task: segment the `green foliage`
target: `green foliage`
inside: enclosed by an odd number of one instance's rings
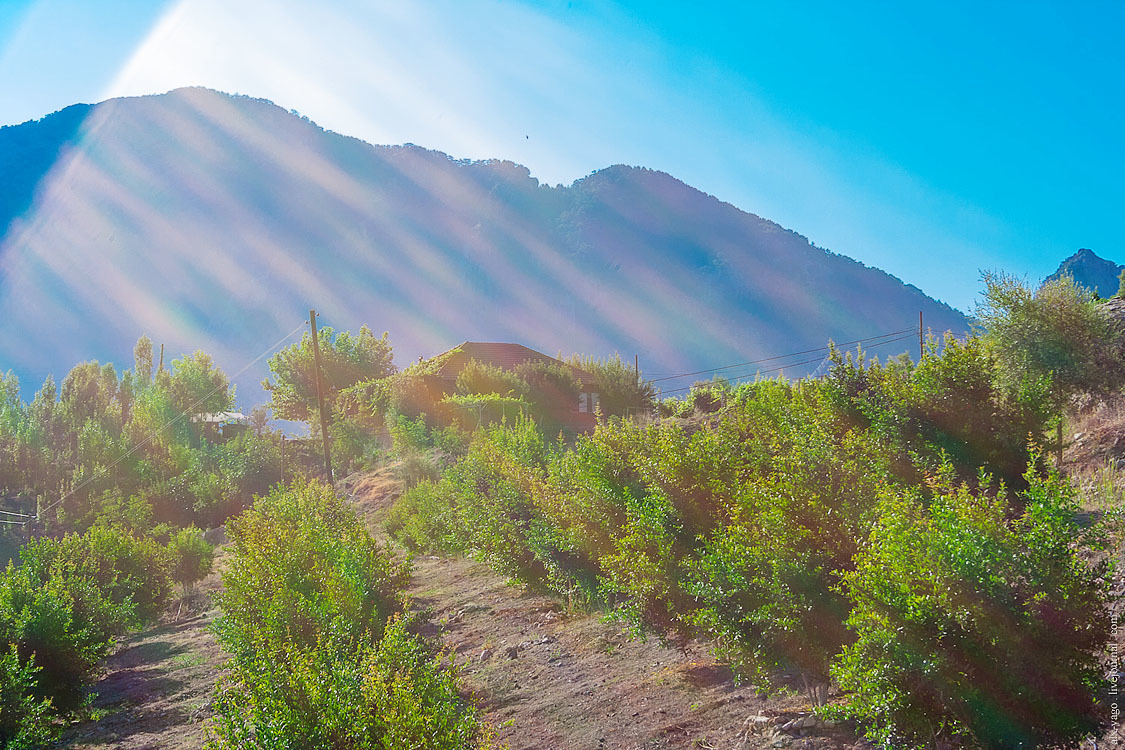
[[[881,607],[857,594],[859,582],[898,591],[914,585],[895,576],[930,567],[949,577],[911,598],[960,591],[967,599],[934,604],[937,621],[946,622],[975,607],[1002,623],[972,643],[990,668],[1023,654],[1019,674],[1028,687],[1010,691],[1013,716],[1060,708],[1030,694],[1036,685],[1067,693],[1073,720],[1026,721],[1039,736],[1069,737],[1092,716],[1091,657],[1104,611],[1095,574],[1085,574],[1076,554],[1072,508],[1066,509],[1059,479],[1039,480],[1042,462],[1026,439],[1042,432],[1045,416],[998,385],[992,351],[979,340],[949,340],[940,349],[934,340],[921,364],[898,358],[883,364],[833,352],[832,372],[820,381],[767,380],[730,389],[724,382],[708,385],[723,394],[700,412],[713,410],[705,423],[637,425],[612,419],[570,445],[547,442],[535,424],[525,419],[477,431],[467,450],[437,481],[422,482],[398,500],[389,518],[389,532],[412,549],[467,553],[513,579],[556,594],[572,604],[606,607],[637,629],[676,641],[706,636],[741,675],[761,685],[803,685],[815,703],[824,703],[833,674],[855,691],[854,714],[878,731],[894,724],[880,700],[859,690],[898,670],[891,630],[868,631],[865,613]],[[967,566],[971,556],[926,547],[950,540],[924,510],[944,508],[953,482],[965,482],[964,497],[989,498],[992,525],[958,530],[965,540],[978,539],[1001,578],[982,594],[983,566],[948,568],[949,559]],[[877,556],[880,530],[900,517],[915,555],[897,569]],[[926,664],[965,669],[962,642],[943,641],[947,626],[910,646],[927,649]],[[1027,657],[1046,647],[1049,629],[1058,626],[1065,653],[1036,673]],[[911,704],[931,729],[946,733],[951,722],[925,701]],[[983,696],[989,676],[982,665],[963,679]],[[1025,492],[1011,497],[991,485],[990,474]],[[986,730],[968,720],[964,706],[952,709],[977,738]],[[886,498],[907,498],[918,513],[904,515]],[[918,681],[915,673],[885,689],[904,691]],[[1017,614],[998,613],[990,597]]]
[[[1100,311],[1087,290],[1079,286],[1068,276],[1046,282],[1035,291],[1020,279],[1006,274],[985,273],[985,298],[976,311],[986,341],[1000,363],[995,375],[1011,394],[1044,392],[1054,412],[1058,413],[1071,396],[1085,392],[1101,393],[1118,389],[1125,380],[1125,365],[1119,331],[1114,321]]]
[[[1041,437],[1048,417],[1032,405],[1013,397],[996,380],[996,361],[989,347],[979,337],[961,341],[949,336],[939,352],[937,342],[931,339],[927,356],[918,364],[895,359],[882,366],[878,361],[865,362],[863,355],[842,357],[835,349],[831,354],[833,368],[822,384],[822,392],[844,426],[861,429],[891,452],[895,473],[912,484],[919,484],[925,475],[933,475],[949,462],[962,480],[973,481],[982,470],[1012,487],[1021,487],[1029,456],[1028,439]]]
[[[450,484],[446,482],[438,483],[431,479],[422,479],[407,489],[393,505],[386,521],[386,527],[392,536],[412,551],[430,551],[446,553],[462,552],[458,537],[450,532],[456,527],[456,521],[448,516],[453,510],[446,493]]]
[[[279,436],[265,430],[218,443],[210,441],[199,424],[180,416],[180,409],[192,407],[193,412],[228,409],[231,395],[226,376],[214,367],[208,355],[198,353],[175,361],[173,371],[163,370],[151,378],[126,372],[119,379],[112,368],[92,362],[78,364],[66,377],[58,390],[49,377],[30,404],[21,403],[13,378],[0,378],[0,493],[22,498],[21,512],[34,511],[37,498],[41,498],[47,532],[58,535],[95,526],[122,525],[142,534],[156,524],[216,526],[280,478]],[[142,339],[136,349],[142,371],[150,345]]]
[[[535,413],[546,419],[558,419],[566,412],[576,410],[581,385],[572,368],[562,363],[531,361],[519,365],[513,369],[513,374],[527,384],[526,398],[532,405]]]
[[[146,336],[142,336],[137,342],[134,348],[134,373],[140,384],[144,385],[152,382],[153,372],[153,342]]]
[[[15,648],[22,666],[35,668],[34,686],[27,689],[38,699],[49,699],[53,708],[66,713],[83,705],[93,678],[114,637],[129,628],[154,620],[166,604],[170,585],[164,551],[151,539],[139,538],[126,531],[109,528],[95,528],[82,535],[71,534],[59,540],[43,539],[28,544],[21,553],[22,566],[9,565],[0,580],[0,638]]]
[[[193,415],[219,413],[229,410],[234,401],[234,392],[225,373],[214,366],[211,356],[201,350],[192,355],[179,358],[172,362],[172,370],[168,388],[172,407],[177,412]]]
[[[72,711],[84,704],[97,667],[108,651],[113,633],[120,631],[129,615],[127,607],[113,605],[89,580],[52,578],[45,582],[22,568],[9,567],[0,579],[0,634],[5,642],[16,647],[22,664],[30,664],[32,660],[39,669],[34,695],[39,698],[49,698],[57,709],[64,712]]]
[[[220,687],[209,748],[266,748],[322,747],[374,748],[409,747],[443,749],[483,747],[479,722],[458,696],[455,677],[405,625],[401,592],[408,572],[375,543],[351,508],[323,484],[298,483],[289,488],[276,490],[230,524],[233,552],[220,602],[224,614],[217,627],[224,646],[232,655],[229,681]]]
[[[835,668],[841,687],[851,691],[848,712],[868,723],[873,736],[889,747],[928,747],[940,740],[998,748],[1072,745],[1099,725],[1103,709],[1095,698],[1104,681],[1099,657],[1108,638],[1104,590],[1098,583],[1098,572],[1087,567],[1072,551],[1079,537],[1072,489],[1058,477],[1042,479],[1030,473],[1025,512],[1012,522],[1002,494],[995,499],[962,486],[946,490],[926,506],[907,493],[886,495],[869,545],[858,556],[856,569],[846,575],[846,589],[854,607],[848,621],[858,640],[846,649]]]
[[[34,664],[34,657],[25,663],[20,660],[17,648],[13,645],[0,656],[0,746],[9,750],[34,750],[49,745],[58,737],[61,727],[55,720],[56,712],[49,698],[36,697],[37,685],[36,676],[39,670]]]
[[[214,548],[205,538],[201,530],[193,526],[176,529],[171,533],[167,546],[172,579],[180,584],[185,589],[208,575],[212,568],[214,557]]]
[[[626,416],[632,408],[646,411],[652,408],[654,401],[655,389],[652,383],[646,380],[632,367],[623,362],[618,354],[612,358],[603,360],[590,357],[575,356],[568,360],[569,364],[589,373],[595,378],[595,390],[599,396],[599,405],[602,413],[607,416]]]
[[[493,365],[481,363],[476,360],[470,360],[459,373],[456,380],[456,388],[459,394],[474,395],[494,394],[518,399],[528,393],[528,383],[516,373]]]
[[[405,574],[374,541],[352,509],[325,484],[299,482],[286,489],[277,488],[227,525],[235,554],[223,576],[224,590],[219,599],[225,613],[221,632],[227,645],[237,657],[273,643],[279,646],[292,640],[305,647],[325,635],[348,636],[334,629],[336,622],[345,623],[351,637],[361,631],[378,635],[387,616],[401,608],[400,592]]]
[[[65,581],[80,579],[92,582],[98,592],[114,605],[126,607],[130,615],[118,627],[135,626],[154,621],[166,606],[170,592],[169,562],[164,549],[152,539],[136,535],[124,529],[99,526],[90,529],[84,534],[69,534],[60,539],[43,538],[30,542],[21,552],[22,571],[45,582],[55,579]]]
[[[463,705],[457,690],[456,673],[445,668],[406,627],[398,616],[389,623],[376,643],[348,646],[324,641],[308,649],[294,649],[285,655],[285,660],[259,673],[261,679],[246,688],[229,685],[219,690],[212,739],[206,747],[218,750],[227,748],[272,750],[319,747],[368,749],[413,748],[428,750],[463,750],[492,747],[474,714]],[[284,679],[284,690],[275,690],[270,683]]]
[[[717,412],[726,402],[732,393],[730,382],[720,376],[716,376],[710,381],[705,381],[694,383],[685,399],[688,406],[687,413],[693,413],[708,414]]]
[[[447,396],[441,402],[446,405],[454,423],[465,429],[474,430],[484,426],[514,420],[531,412],[531,404],[523,398],[506,396],[495,393],[475,394],[464,395],[458,394]]]
[[[392,348],[385,332],[381,338],[376,338],[368,327],[363,326],[357,336],[345,331],[338,334],[330,327],[318,328],[318,338],[322,367],[322,384],[325,390],[324,397],[331,413],[340,391],[361,382],[383,378],[394,373]],[[273,378],[263,381],[262,385],[271,395],[271,408],[277,418],[305,421],[313,420],[317,411],[317,395],[311,335],[306,333],[300,342],[281,350],[271,357],[268,363]]]

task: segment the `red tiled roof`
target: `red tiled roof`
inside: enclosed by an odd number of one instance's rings
[[[592,388],[595,383],[594,377],[581,369],[568,365],[560,360],[546,355],[522,345],[513,343],[465,342],[456,347],[460,352],[449,357],[443,364],[437,374],[442,377],[454,379],[471,360],[509,370],[528,362],[544,362],[563,365],[569,367],[578,379],[584,389]]]

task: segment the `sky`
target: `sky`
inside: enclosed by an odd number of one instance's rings
[[[490,0],[422,0],[412,3],[350,0],[0,0],[0,124],[17,124],[72,104],[196,85],[269,99],[336,131],[379,144],[416,143],[461,158],[506,158],[525,165],[543,182],[566,184],[613,163],[660,169],[727,202],[799,232],[820,246],[878,267],[967,312],[976,302],[982,269],[1001,269],[1039,280],[1081,246],[1118,262],[1125,261],[1125,229],[1118,216],[1124,198],[1125,52],[1119,42],[1125,3],[959,2],[933,3],[791,2],[683,4]]]

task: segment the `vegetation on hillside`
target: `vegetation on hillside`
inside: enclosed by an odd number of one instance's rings
[[[823,379],[698,382],[685,397],[653,404],[653,386],[619,359],[571,361],[593,375],[602,398],[597,428],[586,436],[559,429],[580,388],[569,366],[540,362],[509,370],[471,361],[452,386],[437,381],[438,359],[394,370],[388,338],[321,330],[334,457],[341,471],[394,461],[407,489],[389,515],[390,533],[409,549],[471,555],[513,579],[677,644],[700,638],[760,689],[803,689],[825,715],[849,718],[886,748],[1072,746],[1104,725],[1107,566],[1096,553],[1104,529],[1077,524],[1076,492],[1049,454],[1060,445],[1060,418],[1077,397],[1114,394],[1125,380],[1120,332],[1088,293],[1065,277],[1034,289],[1011,277],[988,274],[976,336],[930,340],[920,363],[901,356],[882,362],[833,350]],[[203,417],[234,405],[228,379],[202,351],[154,369],[152,342],[139,340],[132,372],[84,362],[25,404],[11,375],[0,378],[0,486],[10,518],[38,517],[29,542],[26,526],[10,525],[5,537],[13,558],[0,580],[0,747],[41,747],[90,702],[92,679],[117,636],[161,617],[177,582],[185,592],[212,568],[213,551],[202,530],[227,521],[233,554],[225,574],[219,635],[232,660],[215,696],[210,747],[486,747],[489,733],[457,691],[457,675],[420,636],[402,594],[408,570],[377,544],[339,494],[316,478],[318,465],[290,446],[288,475],[282,476],[281,439],[258,413],[253,429],[222,435]],[[268,388],[278,416],[316,419],[309,337],[273,357]]]
[[[1041,453],[1061,407],[1077,393],[1099,393],[1122,386],[1118,341],[1088,294],[1065,279],[1033,291],[1007,278],[989,277],[982,318],[993,326],[966,340],[931,340],[921,363],[898,357],[885,363],[833,352],[831,372],[821,380],[707,384],[663,411],[692,419],[644,426],[612,419],[572,443],[552,439],[526,418],[480,429],[439,479],[422,481],[400,498],[389,520],[391,533],[412,549],[470,554],[515,580],[620,618],[636,630],[674,640],[705,638],[746,678],[764,687],[801,687],[820,705],[836,690],[833,714],[855,718],[883,747],[930,747],[948,742],[994,748],[1074,744],[1105,722],[1103,655],[1108,623],[1105,566],[1085,562],[1078,550],[1096,544],[1098,531],[1079,527],[1073,489]],[[1029,320],[1058,335],[1054,349],[1028,333]],[[1058,369],[1038,364],[1061,356]]]

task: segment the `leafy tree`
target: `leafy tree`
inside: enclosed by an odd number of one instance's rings
[[[110,410],[116,402],[118,387],[117,376],[110,364],[103,366],[96,361],[82,362],[73,368],[63,380],[60,389],[60,403],[72,428],[79,428],[92,418],[103,424],[120,421],[120,410]]]
[[[1015,398],[1026,403],[1037,403],[1056,417],[1059,456],[1062,449],[1062,414],[1070,399],[1078,393],[1107,393],[1118,389],[1125,381],[1125,359],[1119,325],[1101,311],[1089,292],[1068,276],[1046,282],[1035,291],[1022,279],[1002,273],[986,273],[984,298],[975,311],[986,342],[998,361],[997,378]]]
[[[1125,269],[1123,269],[1119,275],[1119,288],[1114,296],[1117,298],[1125,298]]]
[[[386,332],[377,339],[367,326],[363,326],[357,336],[345,331],[338,334],[330,327],[319,328],[318,335],[322,366],[322,383],[326,404],[332,413],[339,391],[361,382],[385,377],[394,373],[393,352]],[[271,357],[268,364],[273,377],[263,381],[262,385],[271,395],[270,406],[275,416],[282,419],[309,421],[317,412],[317,395],[311,335],[306,333],[300,342],[283,349]]]
[[[172,405],[177,412],[186,413],[190,416],[222,412],[231,408],[234,398],[234,392],[225,373],[214,366],[211,356],[200,350],[191,355],[174,360],[172,364],[172,373],[168,383],[168,389]]]
[[[527,399],[533,404],[537,414],[543,419],[557,418],[562,415],[577,408],[578,398],[581,388],[580,382],[570,367],[564,364],[541,362],[524,362],[512,371],[527,384]]]
[[[150,383],[152,379],[153,369],[153,342],[145,335],[140,338],[137,342],[134,349],[134,371],[136,376],[142,384]]]
[[[249,425],[256,436],[263,436],[269,431],[270,413],[268,408],[263,405],[257,405],[253,407],[249,416]]]

